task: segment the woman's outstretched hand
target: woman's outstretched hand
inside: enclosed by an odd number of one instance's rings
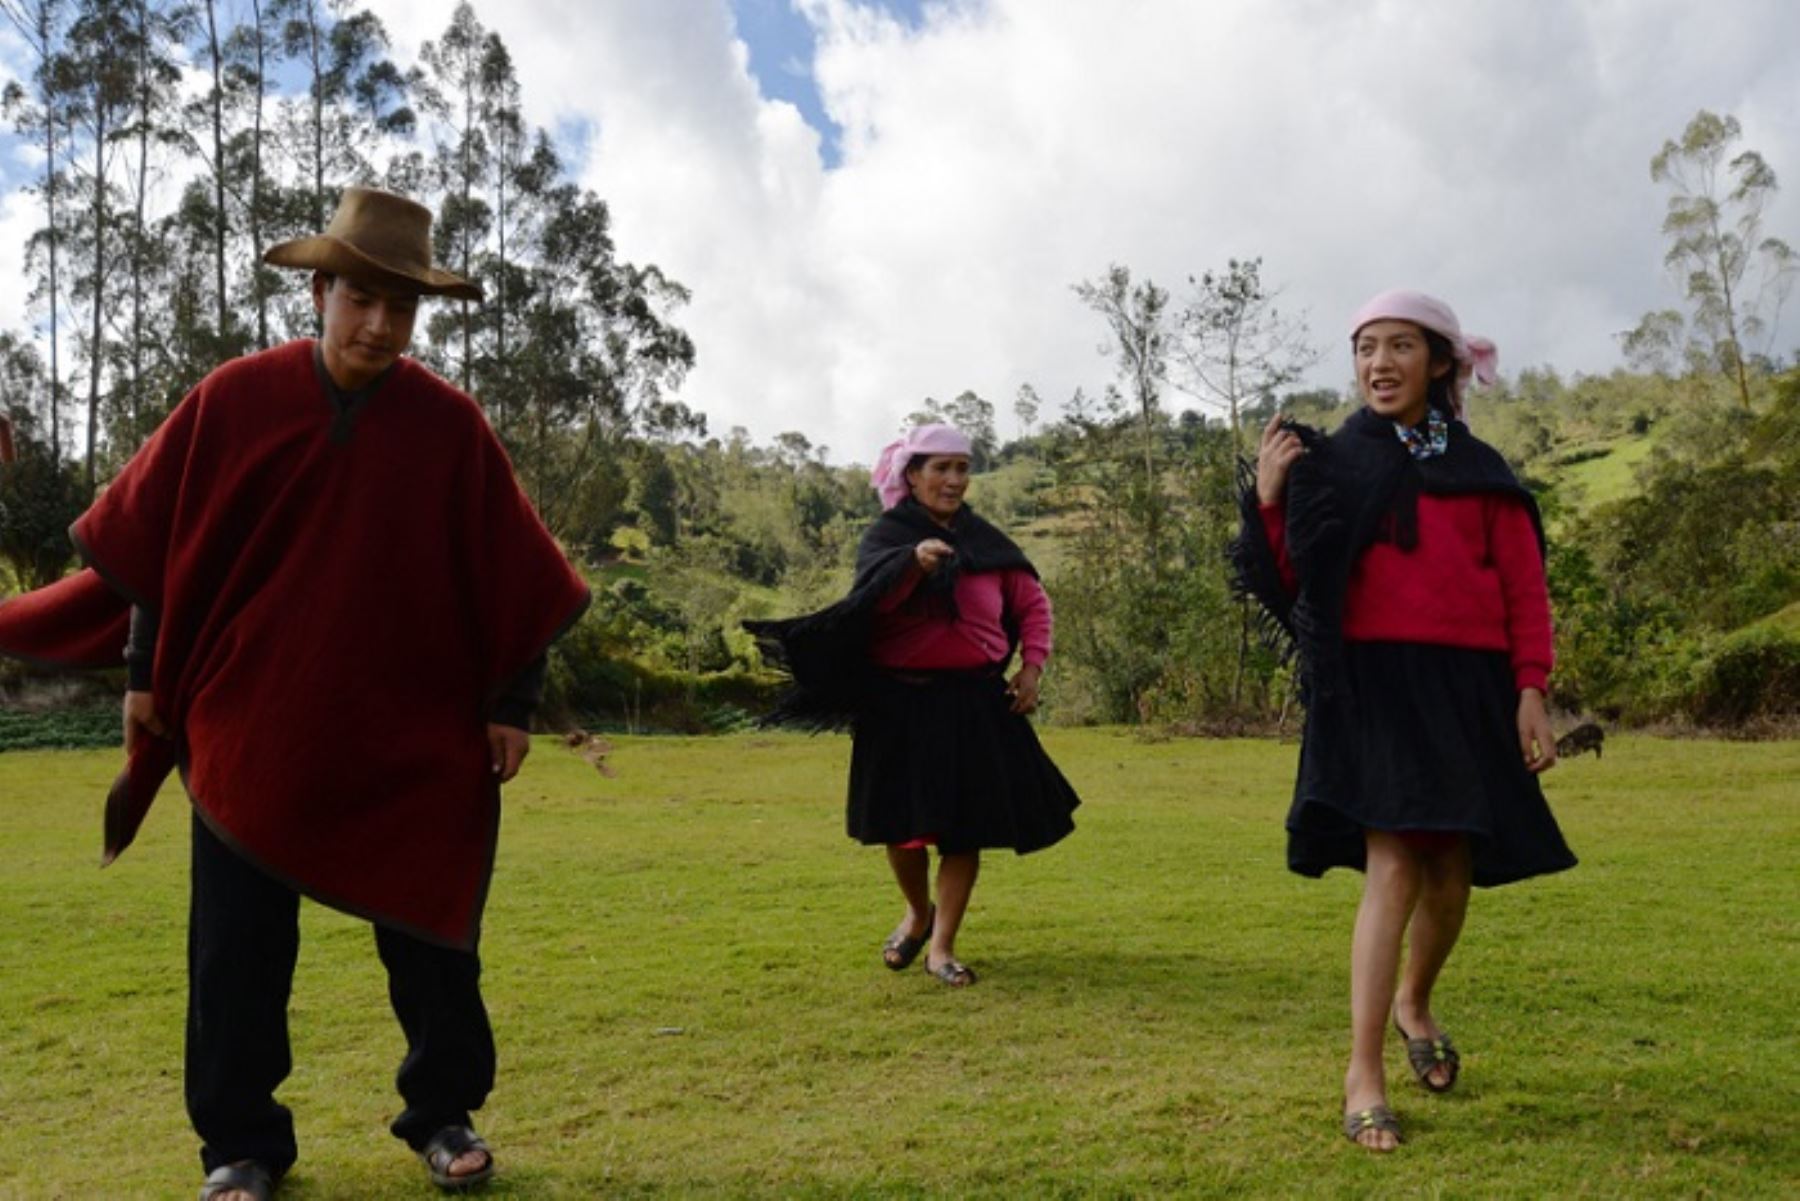
[[[1288,473],[1294,462],[1305,453],[1305,446],[1293,431],[1282,426],[1282,416],[1278,413],[1270,418],[1261,435],[1256,470],[1256,489],[1259,503],[1264,506],[1274,505],[1281,499]]]
[[[918,543],[915,549],[915,560],[925,575],[933,575],[943,562],[954,555],[954,549],[941,539],[931,538]]]

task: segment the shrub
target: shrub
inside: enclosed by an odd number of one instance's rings
[[[76,749],[118,747],[122,740],[119,705],[115,702],[72,709],[43,711],[0,710],[0,752],[39,749]]]
[[[1694,720],[1707,725],[1735,725],[1759,718],[1782,718],[1800,715],[1800,637],[1772,626],[1758,626],[1737,632],[1723,640],[1715,653],[1703,664],[1689,705]]]

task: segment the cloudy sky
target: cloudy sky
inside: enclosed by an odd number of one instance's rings
[[[974,390],[997,403],[1006,431],[1018,386],[1030,381],[1053,411],[1078,385],[1094,391],[1110,378],[1099,325],[1070,289],[1118,262],[1180,294],[1191,275],[1254,255],[1329,353],[1309,382],[1334,387],[1349,378],[1340,326],[1362,298],[1386,286],[1414,286],[1449,298],[1468,328],[1498,341],[1503,369],[1549,364],[1566,374],[1608,372],[1620,363],[1615,334],[1679,298],[1661,266],[1663,192],[1649,180],[1648,159],[1702,107],[1732,114],[1788,187],[1766,217],[1769,230],[1800,244],[1800,5],[1783,0],[799,0],[477,0],[477,13],[513,50],[533,121],[560,132],[586,183],[611,202],[622,254],[659,265],[695,292],[681,318],[700,350],[685,396],[721,432],[743,424],[761,441],[790,428],[830,447],[833,461],[867,460],[921,398]],[[370,0],[406,54],[448,22],[450,0]],[[1789,316],[1773,350],[1800,348],[1800,317]],[[0,212],[0,240],[16,244],[21,217]],[[18,279],[16,246],[0,243],[0,271]],[[18,297],[0,297],[0,322],[12,324]]]

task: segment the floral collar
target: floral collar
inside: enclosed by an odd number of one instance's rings
[[[1407,448],[1414,459],[1420,460],[1438,456],[1446,451],[1448,439],[1448,423],[1440,411],[1434,407],[1428,409],[1427,420],[1410,428],[1398,422],[1393,423],[1396,435]]]

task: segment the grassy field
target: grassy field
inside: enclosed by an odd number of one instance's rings
[[[1038,857],[991,856],[960,948],[983,981],[963,994],[879,966],[875,950],[900,910],[879,856],[841,837],[845,741],[788,737],[620,740],[611,780],[547,740],[511,791],[485,943],[488,995],[501,1046],[501,1083],[480,1119],[502,1162],[495,1197],[1761,1197],[1800,1191],[1800,1066],[1794,1012],[1800,945],[1800,743],[1734,744],[1621,737],[1552,774],[1552,797],[1583,866],[1562,876],[1479,894],[1438,1010],[1465,1050],[1463,1082],[1449,1098],[1426,1097],[1406,1076],[1397,1042],[1388,1057],[1410,1144],[1385,1159],[1354,1149],[1337,1134],[1354,875],[1309,883],[1284,872],[1280,826],[1295,748],[1270,742],[1144,741],[1124,731],[1055,731],[1045,740],[1086,799],[1076,836]],[[0,1198],[191,1197],[200,1176],[180,1086],[187,813],[168,794],[125,859],[100,874],[98,802],[116,759],[104,751],[0,754],[6,861],[0,880]],[[309,905],[293,1009],[297,1068],[282,1096],[297,1112],[303,1155],[282,1196],[299,1199],[432,1196],[421,1169],[385,1132],[400,1046],[367,927]]]
[[[1649,460],[1656,441],[1647,435],[1619,440],[1615,445],[1605,448],[1606,453],[1551,470],[1550,475],[1560,485],[1571,485],[1576,508],[1584,510],[1605,502],[1621,499],[1638,491],[1636,469]]]

